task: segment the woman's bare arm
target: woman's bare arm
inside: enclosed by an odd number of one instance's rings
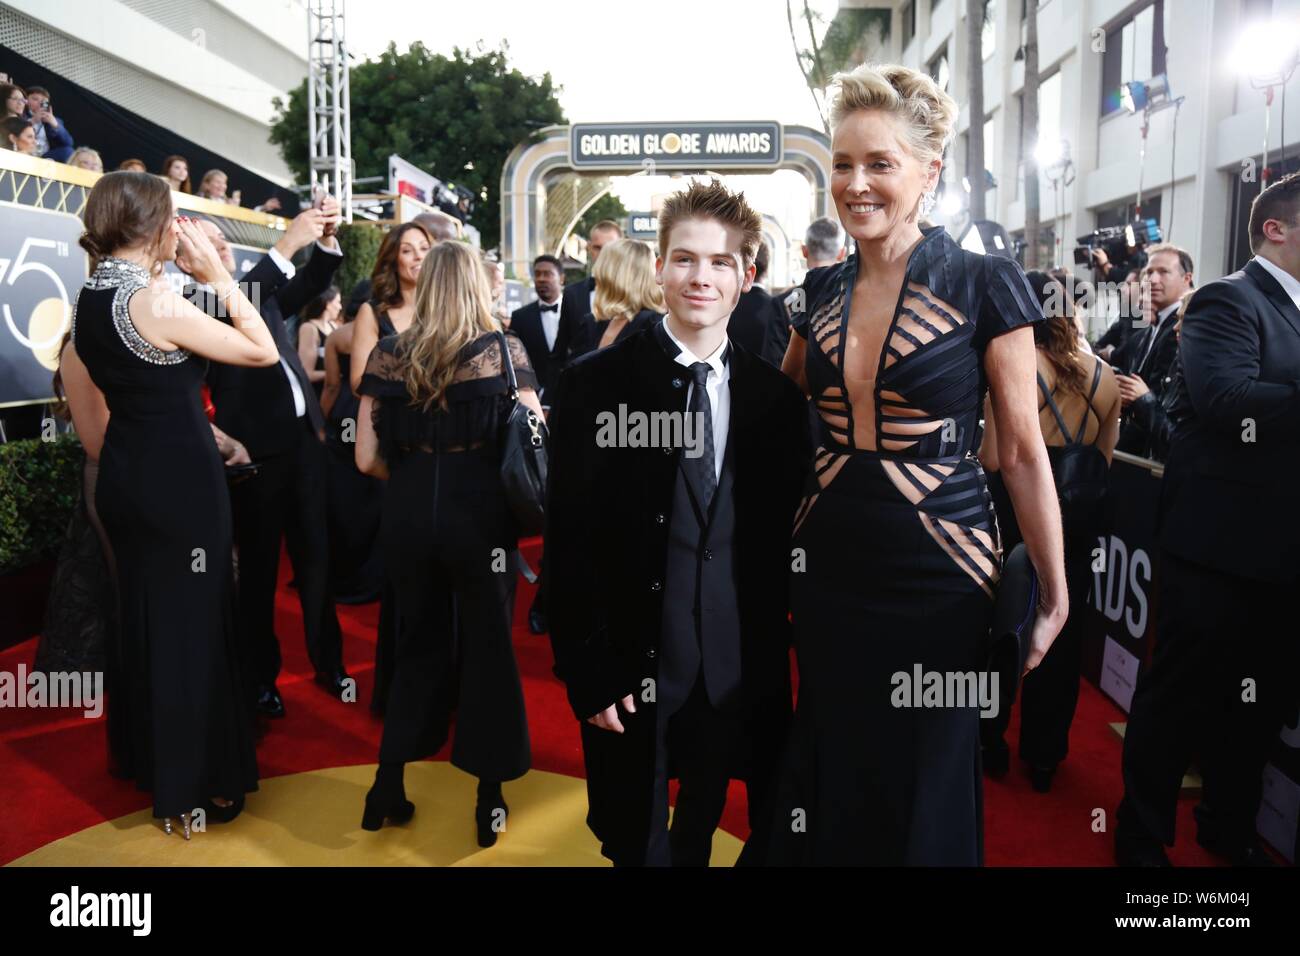
[[[389,475],[387,465],[380,452],[378,438],[374,428],[373,417],[374,398],[364,394],[361,398],[356,433],[355,464],[361,472],[378,478],[387,479]]]
[[[809,395],[805,364],[806,350],[806,342],[804,338],[792,331],[787,349],[781,367],[782,372],[797,384],[805,396]]]
[[[378,341],[378,326],[375,314],[369,303],[365,303],[360,308],[353,322],[352,343],[351,353],[353,357],[350,373],[350,384],[354,393],[358,393],[362,377],[371,352]]]
[[[297,351],[304,368],[307,372],[309,383],[323,382],[325,378],[324,370],[316,370],[316,364],[318,341],[318,333],[314,326],[304,321],[299,327]]]
[[[1056,489],[1040,427],[1037,404],[1036,357],[1032,329],[1026,326],[991,339],[986,349],[984,363],[990,389],[992,417],[996,422],[997,459],[1030,558],[1039,579],[1040,605],[1026,667],[1029,671],[1039,664],[1067,618],[1069,609],[1064,566],[1062,525]]]
[[[78,356],[73,344],[70,340],[64,347],[60,362],[61,379],[75,430],[88,457],[97,463],[102,449],[110,414],[105,397],[91,379],[87,369]]]
[[[321,406],[324,414],[327,418],[341,391],[341,367],[339,359],[339,347],[342,335],[347,327],[334,330],[326,340],[324,381],[321,398]]]

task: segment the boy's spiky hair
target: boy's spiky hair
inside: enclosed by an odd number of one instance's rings
[[[666,256],[672,228],[679,223],[691,219],[712,220],[739,231],[742,237],[742,253],[746,267],[753,264],[762,235],[762,217],[746,201],[743,193],[734,193],[715,178],[706,184],[694,180],[685,191],[675,193],[665,200],[659,216],[658,250],[661,257]]]

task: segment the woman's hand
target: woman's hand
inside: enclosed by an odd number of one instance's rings
[[[1049,608],[1039,604],[1022,677],[1037,667],[1041,662],[1064,625],[1069,615],[1068,596]]]
[[[213,286],[220,282],[231,278],[212,243],[194,220],[184,217],[178,217],[180,252],[191,266],[190,274],[198,283]]]

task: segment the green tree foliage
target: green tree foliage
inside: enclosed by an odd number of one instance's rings
[[[369,279],[373,270],[384,233],[379,226],[358,221],[351,224],[342,224],[338,229],[338,239],[344,257],[335,278],[335,285],[340,289],[345,302],[360,279]]]
[[[809,58],[809,81],[819,88],[828,87],[834,73],[852,69],[869,59],[882,42],[887,41],[890,35],[891,11],[887,8],[841,8],[827,27],[819,48]]]
[[[34,439],[13,441],[0,445],[0,573],[16,570],[57,555],[80,490],[82,461],[84,457],[79,440],[73,434],[64,434],[50,442]]]
[[[469,221],[480,230],[485,248],[495,246],[499,239],[499,186],[502,167],[511,150],[542,127],[566,122],[549,72],[538,78],[526,76],[507,64],[508,44],[499,49],[453,50],[451,57],[432,53],[418,41],[399,54],[394,43],[378,58],[353,67],[350,74],[352,152],[358,178],[387,175],[387,158],[392,152],[443,180],[468,188],[478,197],[476,211]],[[300,182],[308,179],[307,91],[305,81],[290,94],[287,104],[278,98],[274,102],[277,112],[270,138]]]
[[[628,214],[628,210],[624,206],[619,198],[612,193],[607,193],[602,196],[584,213],[574,228],[575,233],[585,238],[589,236],[591,228],[598,222],[604,220],[611,220],[617,222],[626,227],[625,219]]]

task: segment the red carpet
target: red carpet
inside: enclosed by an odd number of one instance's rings
[[[150,806],[149,796],[107,775],[103,719],[88,720],[71,711],[4,709],[0,715],[0,865],[53,841],[103,821]],[[1124,720],[1123,712],[1085,680],[1071,737],[1071,751],[1049,796],[1033,793],[1027,775],[1016,762],[1006,779],[986,782],[986,861],[991,866],[1104,866],[1112,864],[1112,833],[1095,831],[1096,809],[1104,811],[1107,832],[1120,795],[1120,740],[1108,723]],[[359,702],[346,705],[332,699],[313,683],[304,647],[296,593],[288,588],[285,563],[277,605],[277,627],[285,660],[279,685],[288,715],[282,720],[264,722],[267,732],[257,751],[262,777],[376,761],[381,725],[369,712],[378,605],[339,606],[346,666],[358,682]],[[563,688],[553,677],[549,640],[529,634],[525,619],[534,589],[520,580],[514,642],[524,685],[535,768],[577,776],[583,773],[578,727],[568,708]],[[1169,855],[1179,865],[1208,865],[1214,861],[1195,844],[1190,797],[1180,801],[1178,843]],[[733,784],[723,826],[742,839],[747,833],[743,785]],[[20,662],[30,667],[35,651],[35,639],[0,653],[0,671],[15,673]],[[535,567],[538,547],[535,541],[523,548]],[[1007,740],[1015,742],[1019,715],[1014,715]]]

